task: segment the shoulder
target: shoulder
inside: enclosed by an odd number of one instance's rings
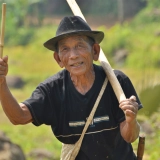
[[[46,79],[45,81],[41,82],[41,84],[47,84],[56,83],[62,81],[63,81],[67,74],[67,71],[64,69],[58,72],[52,76]]]
[[[97,76],[100,76],[105,77],[106,75],[103,68],[102,67],[102,66],[94,64],[93,63],[94,70]]]
[[[116,76],[118,80],[128,79],[128,76],[126,74],[119,70],[115,69],[113,69],[113,71]],[[106,75],[106,74],[102,66],[96,65],[94,63],[94,68],[96,73],[97,72],[102,75]]]
[[[133,85],[130,79],[126,74],[119,70],[114,70],[114,72],[117,78],[123,89],[126,88],[127,89],[128,87],[128,90],[131,86],[133,89]]]
[[[113,71],[118,79],[120,80],[121,79],[126,79],[127,78],[128,80],[128,76],[124,73],[122,71],[113,69]]]
[[[38,88],[43,88],[49,90],[56,87],[60,87],[61,86],[62,88],[65,79],[66,79],[68,74],[67,70],[64,69],[58,72],[52,76],[48,78],[42,82],[38,85]]]
[[[96,72],[100,71],[98,72],[104,72],[103,68],[102,67],[102,66],[95,64],[93,64],[93,66]]]

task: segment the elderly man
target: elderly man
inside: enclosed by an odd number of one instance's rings
[[[31,122],[35,125],[38,126],[42,124],[50,125],[54,134],[58,140],[65,144],[74,144],[79,139],[87,119],[93,107],[102,85],[106,77],[106,75],[101,66],[93,64],[93,61],[97,61],[99,56],[100,50],[99,44],[102,40],[104,36],[104,33],[100,31],[92,31],[88,25],[79,16],[72,16],[63,18],[56,32],[56,36],[44,43],[44,46],[50,50],[54,51],[53,55],[60,67],[66,68],[39,84],[32,94],[30,98],[19,104],[11,94],[7,86],[5,78],[8,70],[7,57],[0,58],[0,97],[2,106],[7,116],[13,124],[26,124]],[[139,125],[136,119],[138,109],[142,108],[142,106],[131,82],[125,74],[118,70],[114,70],[115,74],[117,77],[127,98],[119,104],[110,83],[108,82],[93,119],[84,137],[82,145],[78,154],[76,160],[136,160],[132,147],[130,143],[136,140],[139,134]]]

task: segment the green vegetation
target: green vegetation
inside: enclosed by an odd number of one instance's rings
[[[160,30],[158,27],[160,23],[160,0],[148,0],[148,6],[143,10],[130,22],[124,22],[123,26],[117,23],[112,28],[107,28],[104,26],[100,26],[99,29],[105,32],[105,38],[101,45],[102,48],[113,67],[120,69],[126,73],[131,79],[137,91],[144,106],[144,109],[140,110],[138,118],[141,123],[146,122],[150,131],[146,132],[146,141],[145,160],[156,160],[160,158],[159,147],[160,149],[160,120],[159,116],[160,112],[160,103],[158,98],[160,90],[159,84],[160,74],[159,67],[160,69],[160,58],[159,54],[160,46]],[[52,52],[43,47],[43,43],[49,38],[55,34],[55,30],[57,26],[46,25],[42,27],[31,27],[19,22],[25,18],[26,13],[22,13],[19,16],[19,20],[14,20],[11,10],[7,15],[8,16],[5,40],[4,54],[9,55],[9,75],[17,75],[22,77],[25,82],[25,86],[20,89],[10,89],[16,98],[20,102],[29,97],[34,88],[41,82],[61,69],[56,63],[52,57]],[[57,160],[60,154],[61,143],[57,141],[52,132],[50,127],[42,125],[41,127],[36,127],[31,124],[24,126],[13,126],[8,120],[2,111],[0,106],[0,129],[6,132],[13,142],[20,144],[26,154],[26,155],[35,148],[44,148],[54,153]],[[116,51],[122,49],[128,50],[129,54],[122,65],[118,66],[113,59]],[[26,6],[29,4],[21,4],[25,3],[19,0],[20,6],[18,7],[17,14],[22,10],[22,6]],[[133,146],[136,151],[138,141],[133,143]],[[32,160],[28,158],[27,160]]]

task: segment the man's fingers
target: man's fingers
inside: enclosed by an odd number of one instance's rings
[[[133,101],[136,101],[136,97],[132,95],[129,99]]]
[[[1,65],[0,66],[0,72],[2,72],[6,70],[6,67]]]
[[[5,66],[8,62],[8,56],[4,56],[3,58],[0,58],[0,64]]]
[[[136,97],[133,95],[127,100],[136,101]],[[126,102],[127,99],[123,100],[120,102],[120,104],[124,102]]]
[[[5,63],[8,63],[8,56],[5,56],[2,58]]]
[[[2,76],[2,78],[0,79],[4,79],[4,78],[7,74],[8,72],[8,56],[4,56],[3,58],[0,58],[0,76]],[[1,81],[2,81],[3,80],[1,80]],[[4,76],[4,77],[3,77],[3,76]]]
[[[126,116],[131,116],[133,119],[136,115],[136,113],[130,110],[126,110],[125,113]]]
[[[131,96],[130,98],[120,102],[120,103],[119,107],[126,113],[126,109],[127,110],[136,114],[137,114],[138,108],[138,103],[136,101],[136,97],[135,96]]]
[[[129,123],[133,123],[133,122],[136,118],[136,113],[133,112],[129,110],[126,110],[125,113],[126,121]]]
[[[120,107],[123,111],[129,110],[135,113],[137,113],[137,107],[132,105],[124,105]]]

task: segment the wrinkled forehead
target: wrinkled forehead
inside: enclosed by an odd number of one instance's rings
[[[69,36],[64,38],[59,41],[58,40],[58,45],[61,45],[72,42],[72,41],[79,42],[87,42],[88,37],[87,36],[79,35],[72,35],[74,36]]]

